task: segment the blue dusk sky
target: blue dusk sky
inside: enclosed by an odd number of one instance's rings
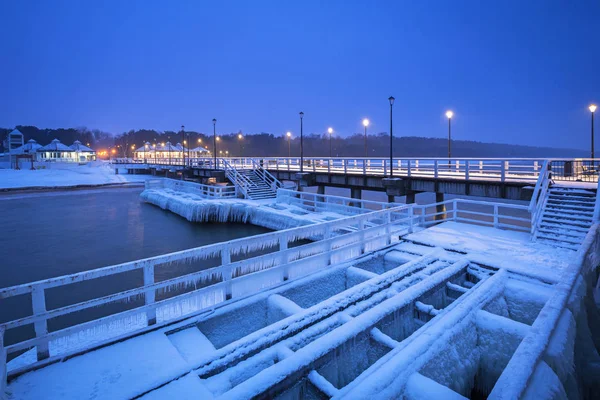
[[[305,112],[305,132],[324,133],[329,125],[341,136],[362,131],[361,119],[371,118],[370,133],[389,131],[389,96],[394,95],[394,135],[445,137],[446,128],[445,110],[454,110],[453,137],[457,139],[581,148],[589,147],[590,118],[589,103],[600,103],[600,1],[517,0],[495,1],[336,1],[78,1],[3,1],[0,5],[0,55],[0,127],[12,127],[18,124],[52,128],[84,126],[117,133],[132,129],[177,130],[183,123],[188,130],[211,131],[213,117],[218,119],[218,132],[270,133],[299,132],[298,111]]]

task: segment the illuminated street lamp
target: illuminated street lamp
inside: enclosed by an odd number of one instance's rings
[[[594,159],[594,114],[597,108],[598,107],[594,104],[589,105],[589,109],[591,113],[591,158]]]
[[[393,114],[392,112],[393,108],[393,104],[395,99],[392,95],[388,98],[390,105],[390,166],[389,164],[390,172],[390,177],[393,177],[393,120],[392,118]]]
[[[240,132],[240,134],[238,134],[239,153],[241,159],[242,155],[242,142],[243,136]]]
[[[214,169],[218,168],[217,167],[217,147],[216,128],[216,124],[217,120],[215,119],[212,120],[213,124],[213,136],[214,146],[213,150],[215,151],[213,153],[214,157]]]
[[[332,157],[332,140],[333,128],[329,127],[328,129],[330,149],[329,155],[331,159]]]
[[[365,153],[365,157],[366,159],[368,155],[367,148],[367,127],[368,127],[370,122],[369,120],[365,118],[362,122],[364,127],[364,145]]]
[[[291,158],[291,136],[292,136],[291,132],[288,131],[286,134],[288,143],[288,158]]]
[[[450,160],[451,156],[451,121],[453,116],[453,112],[450,110],[448,110],[445,114],[448,119],[448,157]]]
[[[301,149],[300,172],[303,172],[303,119],[304,113],[302,112],[299,113],[300,119],[300,135],[301,143],[300,141]]]
[[[185,135],[184,125],[181,125],[182,139],[182,165],[185,166],[185,142],[186,144]]]

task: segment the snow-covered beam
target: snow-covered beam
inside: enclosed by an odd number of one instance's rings
[[[404,398],[408,400],[429,400],[433,399],[456,400],[466,400],[467,398],[455,392],[449,388],[437,382],[418,373],[413,373],[408,379],[404,393]]]

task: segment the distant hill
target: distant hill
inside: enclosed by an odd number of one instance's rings
[[[140,147],[144,142],[157,143],[169,141],[175,144],[184,141],[180,132],[148,130],[134,130],[115,136],[103,131],[84,128],[42,129],[32,126],[16,126],[25,136],[25,141],[33,138],[41,144],[46,144],[56,137],[68,145],[77,139],[97,149],[118,145],[122,156],[130,156],[131,147]],[[452,140],[452,157],[545,158],[556,158],[589,157],[589,151],[585,150],[527,146],[516,144],[483,143],[475,141]],[[221,139],[217,149],[226,152],[231,156],[274,156],[284,157],[288,155],[288,139],[268,133],[244,134],[241,140],[238,139],[239,132],[223,135],[219,135]],[[394,138],[394,157],[447,157],[447,140],[440,138],[410,137]],[[364,136],[357,134],[343,138],[334,136],[331,141],[332,155],[342,157],[361,157],[365,155]],[[309,157],[323,157],[329,155],[330,143],[328,137],[314,134],[306,134],[304,141],[304,156]],[[389,157],[389,136],[385,133],[368,136],[367,145],[369,157]],[[194,146],[203,145],[212,150],[213,139],[211,134],[190,131],[185,133],[185,137]],[[290,143],[291,156],[300,156],[300,139],[294,136]],[[0,128],[0,143],[5,137],[13,128]]]

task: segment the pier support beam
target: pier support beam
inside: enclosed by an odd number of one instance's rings
[[[406,196],[405,203],[408,204],[413,204],[415,203],[415,199],[416,193],[415,191],[407,191]]]
[[[439,213],[444,213],[435,216],[434,220],[445,220],[446,218],[446,208],[444,204],[439,204],[437,205],[436,206],[436,214]],[[445,194],[436,192],[435,195],[436,196],[435,200],[436,204],[444,201],[444,195]]]
[[[325,195],[325,186],[323,185],[318,185],[317,188],[317,194],[321,195]]]
[[[390,194],[387,195],[388,199],[388,203],[392,203],[395,202],[395,195],[388,195]]]
[[[356,188],[351,188],[351,198],[356,199],[362,199],[362,189]],[[355,206],[362,204],[360,203],[355,203],[353,202],[349,204],[353,206]]]

